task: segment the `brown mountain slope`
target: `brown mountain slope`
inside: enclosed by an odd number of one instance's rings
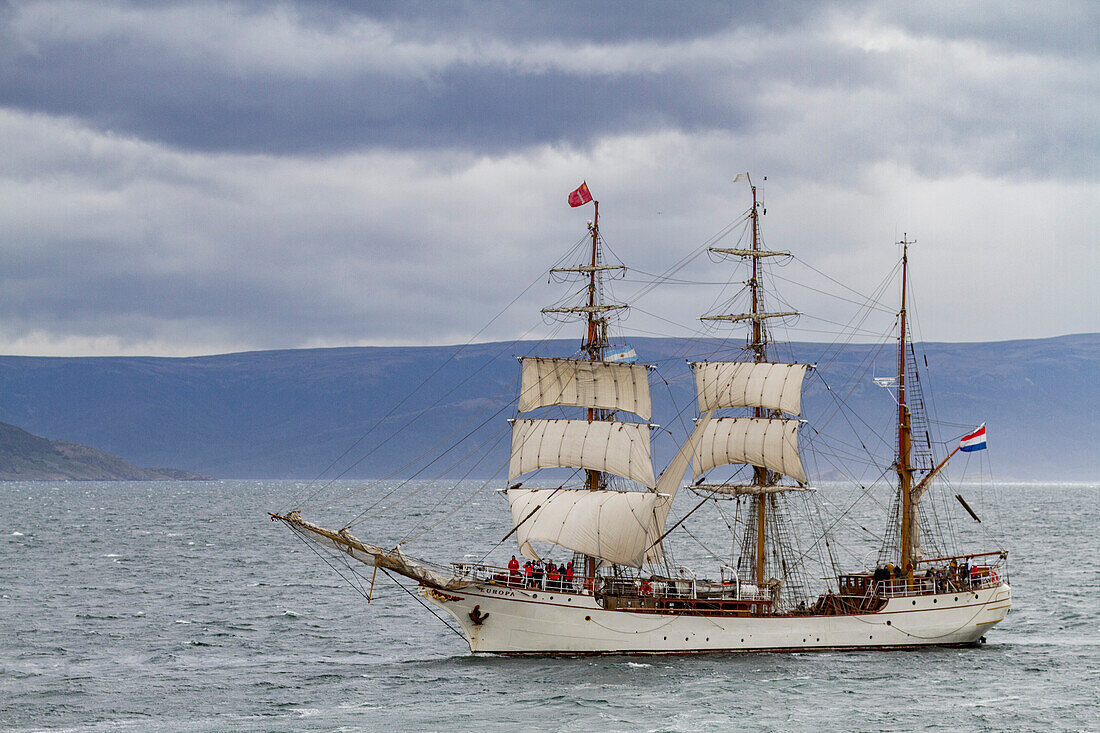
[[[96,448],[66,441],[52,441],[29,433],[15,426],[0,422],[0,480],[203,480],[209,477],[181,470],[143,468]]]

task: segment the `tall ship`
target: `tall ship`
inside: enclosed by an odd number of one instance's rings
[[[984,448],[984,426],[963,436],[957,447],[936,461],[908,321],[909,240],[901,241],[899,308],[896,312],[896,361],[891,376],[874,378],[896,405],[894,427],[882,438],[893,444],[893,462],[881,469],[894,480],[879,551],[856,568],[844,568],[834,552],[827,518],[815,532],[792,520],[791,501],[827,492],[807,475],[800,443],[811,426],[802,421],[803,385],[815,365],[776,360],[771,324],[798,316],[765,288],[766,263],[791,255],[762,246],[758,189],[744,173],[752,198],[738,247],[705,247],[720,266],[732,260],[744,268],[744,312],[714,312],[700,317],[705,323],[744,331],[744,341],[726,340],[726,351],[705,343],[708,358],[686,361],[695,390],[692,423],[662,472],[655,474],[651,449],[652,367],[634,361],[633,349],[612,342],[609,325],[628,306],[608,300],[602,278],[622,266],[607,262],[599,225],[599,206],[584,184],[569,197],[571,206],[594,205],[581,260],[551,271],[580,281],[579,299],[542,310],[547,317],[579,320],[584,330],[580,350],[568,357],[521,357],[506,484],[500,488],[510,507],[511,531],[505,536],[525,562],[499,566],[463,561],[447,564],[411,558],[401,546],[383,548],[356,537],[348,526],[326,529],[297,510],[270,514],[320,550],[364,565],[371,589],[379,573],[411,579],[421,599],[452,616],[472,652],[503,654],[680,654],[713,652],[875,649],[976,645],[1008,614],[1012,602],[1005,548],[962,550],[940,536],[939,512],[928,510],[929,498],[954,454]],[[693,569],[671,563],[667,544],[708,503],[729,520],[731,555],[711,568]],[[826,572],[815,590],[808,576],[805,545],[824,548]],[[565,481],[539,481],[540,470],[573,469]],[[572,553],[568,564],[546,563],[545,550]],[[679,495],[692,496],[675,522],[669,518]],[[957,501],[977,520],[960,493]]]

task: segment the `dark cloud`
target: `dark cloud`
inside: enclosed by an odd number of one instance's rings
[[[867,5],[867,12],[884,22],[896,23],[918,36],[971,41],[992,46],[1009,53],[1031,53],[1067,57],[1095,57],[1100,55],[1100,4],[1086,0],[1056,3],[1006,2],[1002,3],[961,3],[942,0],[938,2],[896,2]]]
[[[908,226],[942,259],[959,254],[941,242],[975,242],[953,276],[942,278],[944,310],[977,277],[987,277],[985,300],[1003,331],[1036,335],[1039,321],[1080,324],[1090,252],[1082,244],[1094,229],[1098,142],[1094,113],[1100,89],[1092,6],[835,3],[368,3],[303,1],[298,3],[29,2],[0,7],[0,339],[33,345],[102,338],[127,347],[172,351],[356,343],[464,341],[582,234],[587,211],[567,211],[562,198],[583,176],[604,201],[605,237],[631,267],[658,273],[742,211],[744,190],[728,188],[731,174],[746,169],[771,175],[769,239],[846,268],[856,258],[868,272],[890,269],[888,245]],[[1034,274],[1021,265],[1037,232],[1016,233],[1029,212],[1072,227],[1045,253],[1046,276],[1067,284],[1043,311],[1021,302],[1015,310],[997,301],[997,287],[1025,288]],[[540,307],[566,291],[558,286],[533,290],[486,337],[522,336]],[[643,307],[691,325],[711,301],[680,294]],[[669,333],[669,324],[636,313],[629,322],[642,333]],[[1011,253],[990,270],[980,248],[995,238]],[[1046,209],[1013,186],[1033,184]],[[709,280],[715,271],[699,266],[689,274]],[[1084,216],[1056,215],[1060,204]]]
[[[946,172],[957,162],[999,175],[1032,168],[1039,157],[1048,169],[1089,177],[1100,145],[1088,113],[1058,114],[1059,107],[1092,107],[1100,91],[1095,64],[1067,69],[1030,58],[1001,70],[1002,58],[980,58],[946,45],[959,38],[985,42],[1012,57],[1021,48],[1095,51],[1095,37],[1083,30],[1059,30],[1070,17],[1025,11],[1021,21],[1004,11],[975,12],[976,23],[953,29],[946,6],[898,12],[896,24],[918,35],[893,49],[869,32],[867,49],[837,41],[836,33],[859,34],[859,20],[888,14],[875,6],[689,5],[650,4],[627,12],[622,7],[543,4],[330,3],[271,6],[264,4],[215,6],[182,4],[167,10],[161,4],[117,6],[82,33],[76,23],[57,30],[50,11],[7,9],[0,58],[0,103],[10,108],[77,117],[100,128],[189,150],[311,155],[372,148],[464,150],[477,154],[498,154],[544,143],[588,147],[603,137],[660,130],[749,132],[766,129],[818,136],[832,147],[824,153],[854,165],[899,154],[923,171]],[[842,129],[812,131],[813,122],[849,106]],[[348,35],[345,28],[367,20],[371,30]],[[975,161],[962,151],[992,150]],[[1016,42],[1024,34],[1033,46]]]
[[[598,3],[582,0],[549,3],[530,0],[479,2],[472,0],[445,3],[426,1],[385,0],[369,3],[333,0],[311,1],[294,3],[294,8],[306,18],[330,27],[356,17],[376,20],[398,27],[405,38],[434,35],[445,29],[466,34],[521,40],[556,38],[563,40],[605,43],[632,40],[681,40],[704,37],[735,24],[756,24],[766,27],[781,27],[802,21],[795,4],[787,2],[743,2],[736,5],[713,0],[685,3],[670,3],[657,0],[621,0]]]

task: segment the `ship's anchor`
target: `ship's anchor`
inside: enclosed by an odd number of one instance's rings
[[[489,615],[489,613],[482,613],[480,610],[480,605],[475,605],[473,609],[469,614],[469,616],[474,625],[478,626],[482,625]]]

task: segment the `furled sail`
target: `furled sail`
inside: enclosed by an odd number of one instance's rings
[[[651,492],[568,489],[511,489],[507,492],[521,554],[532,559],[540,558],[531,545],[532,540],[543,541],[622,565],[641,567],[647,548],[659,535],[657,507],[668,503],[667,498]]]
[[[647,369],[644,365],[549,358],[523,358],[522,363],[522,377],[518,408],[521,413],[545,406],[558,405],[629,411],[648,421],[651,417],[651,403]]]
[[[695,374],[699,413],[719,408],[754,407],[779,410],[797,416],[801,410],[801,386],[808,365],[796,364],[739,362],[699,362],[692,365]]]
[[[611,421],[515,419],[513,426],[509,481],[534,469],[552,467],[574,467],[612,473],[638,482],[649,488],[655,487],[650,446],[649,424]]]
[[[749,464],[779,472],[805,484],[807,479],[798,454],[797,443],[798,420],[770,418],[737,417],[712,419],[707,425],[696,449],[694,472],[695,478],[717,466],[732,464]]]

